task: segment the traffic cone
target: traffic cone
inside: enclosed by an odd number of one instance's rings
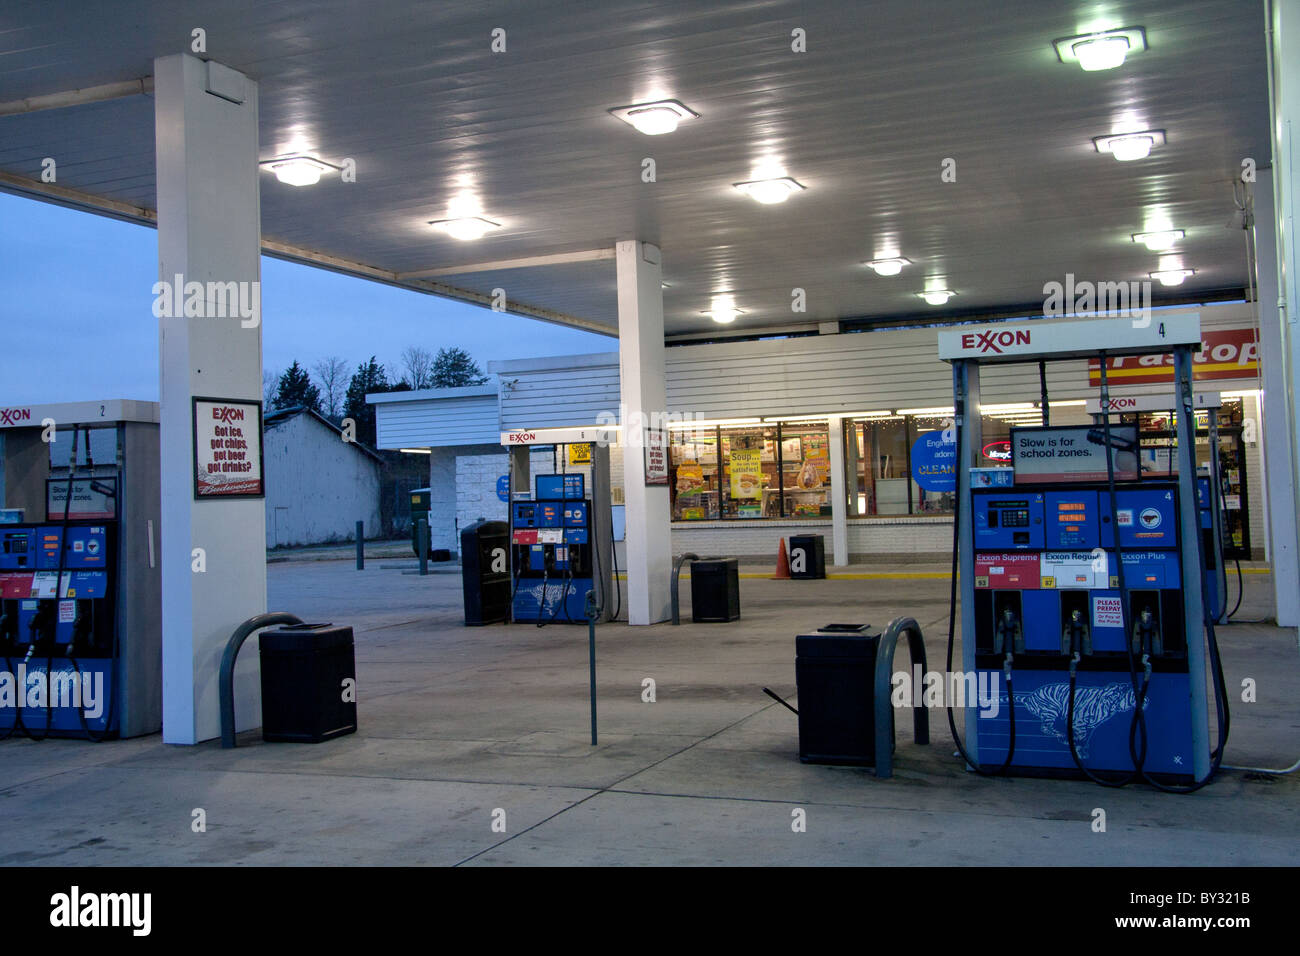
[[[790,568],[784,536],[780,540],[776,571],[772,579],[791,579]]]

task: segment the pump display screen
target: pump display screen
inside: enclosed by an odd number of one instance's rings
[[[583,473],[574,474],[546,475],[538,475],[536,479],[536,498],[541,499],[575,500],[584,498],[585,483]]]

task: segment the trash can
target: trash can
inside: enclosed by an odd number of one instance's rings
[[[801,762],[875,766],[874,676],[880,635],[871,633],[867,626],[832,625],[817,632],[796,636],[796,671],[800,751]],[[891,739],[894,718],[890,707]]]
[[[508,620],[510,612],[511,578],[509,563],[509,528],[505,521],[479,521],[464,529],[460,536],[465,622],[469,626],[479,626]]]
[[[826,578],[824,535],[804,535],[790,537],[789,559],[791,579],[822,579]]]
[[[697,623],[706,622],[730,622],[740,619],[740,606],[737,558],[724,560],[696,561],[691,562],[691,581],[692,621]]]
[[[261,679],[263,739],[269,742],[320,742],[355,732],[357,728],[353,631],[351,627],[328,624],[301,624],[264,631],[259,635]]]

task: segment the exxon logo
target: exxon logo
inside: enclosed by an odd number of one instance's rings
[[[226,423],[244,420],[244,410],[240,408],[229,406],[215,406],[212,410],[212,416],[214,420],[224,423]]]
[[[962,349],[976,349],[982,354],[993,353],[1002,354],[1004,348],[1021,345],[1029,345],[1031,341],[1031,330],[1001,330],[991,329],[982,332],[968,333],[962,335],[961,342]]]
[[[0,410],[0,426],[15,425],[19,423],[31,420],[31,408],[4,408]]]

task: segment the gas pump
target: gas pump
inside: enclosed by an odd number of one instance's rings
[[[1203,509],[1198,507],[1194,468],[1191,355],[1200,342],[1199,318],[1193,314],[1137,326],[1127,321],[1041,322],[939,333],[940,357],[953,364],[959,485],[954,532],[954,603],[960,580],[963,667],[975,687],[997,687],[998,707],[967,699],[964,744],[949,713],[955,741],[971,768],[1029,775],[1084,775],[1106,786],[1119,786],[1141,779],[1161,789],[1189,792],[1205,784],[1221,760],[1227,732],[1226,700],[1208,601]],[[974,488],[969,471],[981,446],[979,371],[985,364],[1076,359],[1102,357],[1101,410],[1093,425],[1012,428],[1012,483],[1003,487]],[[1107,356],[1155,354],[1174,352],[1179,465],[1174,475],[1142,476],[1139,464],[1137,427],[1112,424],[1105,370]],[[1217,749],[1210,748],[1206,664],[1214,675],[1220,740]],[[949,668],[955,628],[950,625]]]
[[[1199,412],[1205,412],[1208,428],[1208,464],[1197,470],[1196,496],[1205,563],[1204,569],[1208,608],[1215,623],[1223,623],[1227,582],[1222,511],[1223,496],[1219,460],[1218,410],[1223,406],[1218,392],[1195,392],[1193,396],[1193,407]],[[1176,418],[1171,397],[1166,394],[1110,397],[1106,405],[1108,412],[1118,415],[1162,412]],[[1177,461],[1165,447],[1142,447],[1140,467],[1144,476],[1173,477],[1177,470]],[[1102,402],[1098,399],[1089,399],[1085,408],[1098,426],[1102,424]]]
[[[593,590],[594,540],[591,531],[591,501],[585,496],[583,474],[537,475],[535,497],[530,501],[516,501],[511,504],[512,565],[516,578],[511,616],[517,621],[586,623],[585,600],[587,592]]]
[[[93,740],[155,732],[161,727],[160,591],[151,533],[158,521],[157,406],[150,403],[110,402],[35,407],[13,413],[3,435],[6,482],[3,503],[22,512],[25,522],[0,526],[0,659],[13,694],[0,693],[0,739],[18,732],[32,739],[82,737]],[[42,422],[58,422],[52,443]],[[126,493],[125,476],[132,475],[131,495]],[[96,412],[105,418],[78,422]]]
[[[515,622],[529,621],[541,626],[552,623],[587,623],[587,592],[593,592],[598,618],[608,620],[612,612],[611,590],[613,560],[612,515],[610,500],[608,443],[616,434],[609,428],[521,430],[502,434],[502,442],[512,449],[509,508],[512,582],[511,615]],[[588,489],[582,473],[537,474],[534,489],[528,486],[528,449],[535,445],[563,446],[574,443],[591,443],[593,450],[592,483]]]

